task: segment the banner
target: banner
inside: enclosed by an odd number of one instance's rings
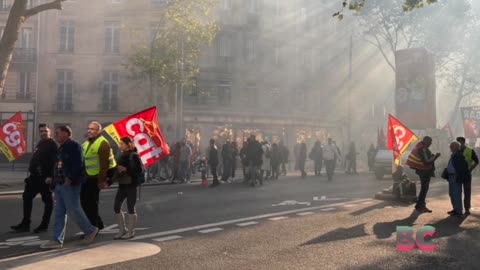
[[[417,129],[436,128],[436,89],[434,63],[433,55],[424,48],[414,48],[397,51],[395,52],[396,70],[395,107],[396,117],[412,129]]]
[[[162,159],[170,154],[170,151],[161,131],[158,123],[156,106],[144,111],[137,113],[111,125],[107,126],[104,130],[104,134],[110,137],[115,143],[119,144],[121,138],[126,137],[130,137],[133,141],[144,166],[147,167],[153,164],[158,160]]]
[[[480,107],[464,107],[462,108],[461,108],[463,123],[464,128],[465,138],[473,139],[478,138],[480,137]]]
[[[418,140],[417,136],[403,124],[391,115],[389,115],[388,124],[387,143],[387,147],[389,150],[393,150],[393,154],[394,162],[397,166],[400,165],[401,157],[411,144],[417,140]]]
[[[21,112],[18,112],[3,125],[1,126],[0,131],[0,151],[5,154],[9,161],[15,160],[24,155],[26,151],[26,144],[24,138],[24,129],[22,116]]]

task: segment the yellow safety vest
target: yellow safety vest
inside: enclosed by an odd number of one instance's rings
[[[82,147],[83,147],[83,151],[85,163],[86,172],[88,176],[97,176],[100,172],[100,162],[98,153],[100,147],[103,142],[108,142],[103,136],[99,136],[92,144],[89,148],[90,143],[89,141],[85,142]],[[109,163],[109,169],[116,167],[116,162],[113,154],[113,150],[110,148]]]
[[[468,164],[469,168],[471,168],[473,166],[474,162],[472,158],[473,154],[473,149],[469,147],[466,147],[463,152],[463,154]]]

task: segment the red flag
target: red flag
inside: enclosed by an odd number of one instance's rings
[[[24,155],[26,151],[26,144],[24,138],[23,125],[23,121],[21,112],[18,112],[3,125],[1,126],[0,131],[0,151],[4,153],[7,157],[9,161],[15,160]]]
[[[398,165],[400,164],[400,159],[402,155],[407,149],[410,145],[418,139],[415,134],[404,125],[400,121],[393,117],[394,116],[389,115],[388,124],[388,134],[387,138],[388,142],[387,147],[388,149],[393,150],[393,155],[395,163]]]
[[[158,123],[156,106],[144,111],[137,113],[111,125],[105,128],[105,132],[118,144],[123,137],[130,137],[134,142],[143,164],[147,167],[153,164],[158,160],[162,159],[170,154],[170,151],[161,131]]]

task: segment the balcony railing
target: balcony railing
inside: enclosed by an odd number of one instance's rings
[[[13,55],[13,57],[12,62],[17,64],[28,63],[36,63],[37,59],[37,52],[35,48],[15,48]]]
[[[32,93],[30,92],[17,92],[16,95],[16,100],[31,100],[32,98]]]

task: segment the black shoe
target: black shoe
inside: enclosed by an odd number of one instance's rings
[[[104,229],[105,228],[103,222],[101,224],[100,222],[97,226],[99,230],[99,231]]]
[[[450,211],[446,213],[450,215],[456,212],[454,211],[456,210],[450,210],[452,211]]]
[[[471,214],[469,210],[466,210],[465,213],[465,215],[470,215]]]
[[[416,210],[421,213],[432,213],[432,210],[431,210],[426,207],[415,207]]]
[[[450,214],[450,216],[455,217],[462,217],[462,213],[456,212],[454,212]]]
[[[45,232],[47,232],[48,228],[48,225],[40,224],[40,225],[32,231],[36,234],[37,234]]]
[[[20,233],[23,232],[29,232],[30,230],[30,226],[22,223],[19,224],[14,226],[9,227],[16,232]]]

